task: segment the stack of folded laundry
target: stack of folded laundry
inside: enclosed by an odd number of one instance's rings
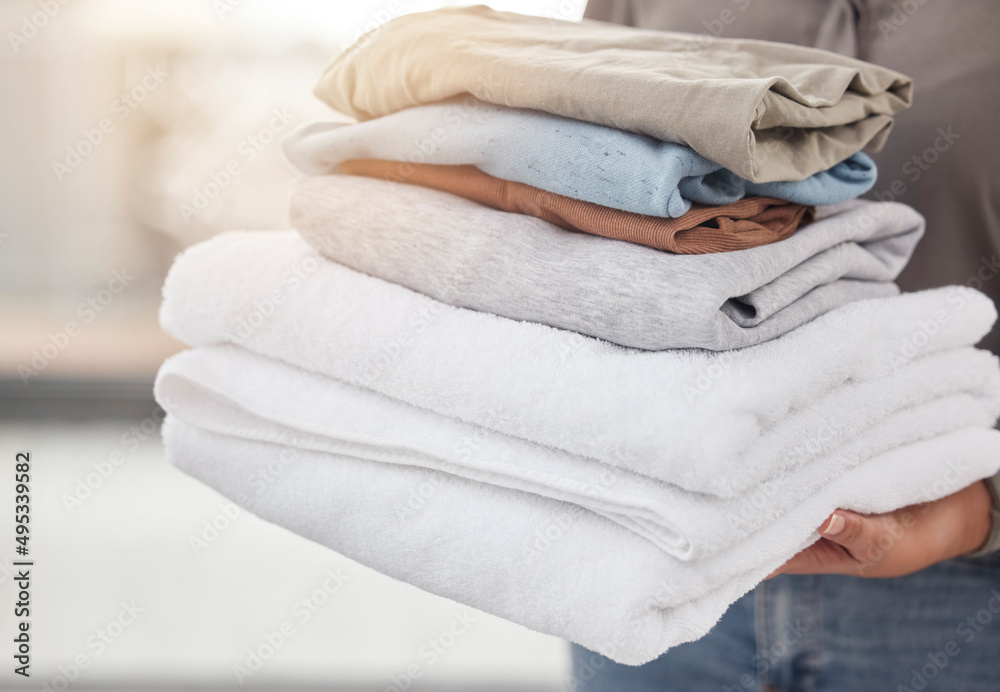
[[[259,515],[396,578],[635,665],[706,633],[732,603],[818,536],[817,527],[836,507],[879,513],[950,494],[1000,468],[1000,371],[995,356],[973,348],[997,317],[988,298],[958,286],[901,295],[893,283],[923,232],[922,217],[904,205],[855,200],[875,183],[875,166],[862,150],[879,148],[896,112],[909,105],[910,81],[898,73],[821,51],[758,41],[727,40],[542,19],[466,7],[397,18],[333,62],[316,90],[331,106],[364,122],[309,125],[286,142],[288,158],[307,175],[293,185],[290,232],[224,234],[183,253],[167,278],[160,320],[170,333],[193,347],[163,365],[155,393],[169,415],[163,432],[171,462]]]

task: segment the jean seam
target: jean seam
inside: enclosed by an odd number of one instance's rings
[[[803,632],[802,647],[802,656],[804,672],[802,683],[802,692],[815,692],[818,686],[818,680],[821,669],[822,653],[820,618],[822,575],[814,575],[808,578],[807,587],[801,610],[805,615],[805,628]]]
[[[769,591],[767,582],[762,582],[755,591],[754,606],[754,614],[755,644],[757,659],[759,661],[762,654],[766,649],[766,644],[768,640],[767,631]],[[765,676],[757,675],[759,688],[764,689],[767,683]]]

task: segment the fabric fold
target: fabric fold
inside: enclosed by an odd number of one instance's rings
[[[499,12],[481,6],[412,14],[392,20],[334,59],[316,84],[315,95],[337,110],[363,120],[467,94],[492,103],[553,113],[690,146],[704,157],[753,182],[803,180],[863,150],[877,151],[887,138],[894,114],[911,105],[912,80],[897,72],[818,49],[775,43],[633,29],[591,21],[571,22]]]
[[[1000,432],[970,428],[928,441],[919,456],[941,460],[941,464],[911,466],[911,445],[880,456],[831,481],[781,519],[724,554],[702,562],[679,562],[637,535],[600,516],[565,503],[518,491],[474,482],[432,470],[369,462],[346,456],[305,450],[295,452],[274,482],[262,491],[252,481],[285,457],[286,447],[207,432],[168,416],[163,431],[169,462],[260,516],[394,578],[540,631],[569,639],[622,663],[641,665],[671,647],[704,636],[732,603],[817,537],[816,528],[837,506],[873,514],[941,497],[996,472],[1000,464]],[[423,506],[404,512],[413,494],[426,490]]]
[[[702,156],[689,147],[622,130],[532,110],[497,106],[468,96],[442,103],[418,106],[354,125],[330,122],[309,123],[285,139],[282,146],[289,161],[307,175],[335,174],[340,163],[357,158],[399,161],[398,175],[408,176],[410,164],[472,165],[492,176],[607,207],[649,216],[678,217],[689,211],[691,204],[718,205],[734,203],[746,196],[771,197],[805,205],[834,204],[861,196],[874,185],[878,173],[872,159],[860,152],[802,181],[752,183]]]
[[[894,295],[899,290],[891,283],[904,266],[923,231],[923,219],[910,208],[899,204],[856,201],[817,210],[818,219],[780,242],[746,250],[695,256],[674,256],[632,244],[568,232],[537,218],[494,210],[447,193],[382,180],[340,175],[299,179],[292,184],[291,225],[323,255],[359,271],[405,286],[448,304],[574,331],[625,346],[653,350],[680,348],[732,349],[758,344],[785,333],[838,306],[854,300]]]
[[[339,165],[340,172],[430,188],[453,194],[505,212],[534,216],[565,229],[629,242],[679,254],[703,254],[741,250],[760,246],[783,240],[814,218],[814,208],[765,197],[748,197],[730,204],[718,206],[693,205],[684,215],[674,219],[640,215],[570,198],[526,185],[493,177],[472,166],[449,166],[425,164],[408,164],[403,176],[397,162],[378,160],[349,160]]]
[[[971,426],[990,427],[1000,412],[1000,374],[993,356],[970,348],[953,350],[919,359],[899,369],[892,386],[909,392],[907,407],[887,411],[886,384],[880,381],[842,386],[825,406],[825,421],[801,441],[830,449],[811,462],[795,465],[734,497],[725,499],[686,492],[673,484],[449,418],[331,378],[274,361],[233,346],[200,347],[175,356],[162,366],[155,388],[156,397],[168,414],[205,430],[256,441],[278,443],[292,450],[306,449],[384,463],[432,469],[470,480],[566,502],[609,519],[682,561],[704,559],[729,548],[785,514],[830,481],[871,458],[905,444],[926,440]],[[839,410],[862,406],[871,424],[850,438]],[[921,456],[922,446],[914,445],[910,465],[939,465],[942,460]]]
[[[910,405],[943,382],[975,374],[965,366],[943,374],[934,369],[910,387],[895,387],[895,375],[923,358],[976,343],[990,328],[996,316],[992,303],[976,290],[955,287],[845,305],[772,342],[728,354],[694,350],[647,353],[624,349],[569,332],[456,308],[322,259],[293,233],[224,234],[187,251],[177,260],[166,281],[160,322],[170,334],[193,347],[234,343],[263,356],[292,364],[445,416],[675,484],[687,490],[732,498],[760,482],[803,465],[836,448],[839,436],[852,440],[883,418]],[[840,386],[873,381],[872,399],[849,407],[837,398]],[[816,434],[834,414],[841,433],[824,440]]]

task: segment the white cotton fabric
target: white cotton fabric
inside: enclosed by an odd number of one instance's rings
[[[281,445],[213,433],[169,417],[163,429],[170,462],[260,516],[381,572],[429,591],[549,634],[569,639],[619,662],[636,665],[651,661],[670,647],[704,636],[728,607],[803,547],[817,539],[816,527],[838,506],[872,514],[942,497],[996,472],[1000,465],[1000,432],[972,427],[882,454],[834,479],[781,518],[712,559],[682,563],[634,533],[590,511],[544,497],[421,468],[368,461],[354,457],[303,449],[290,454]],[[263,472],[276,479],[262,490],[253,481]],[[940,464],[911,464],[913,458],[936,458]],[[270,471],[277,462],[282,470],[276,476]]]
[[[203,429],[250,440],[279,443],[296,450],[312,450],[398,465],[433,469],[472,480],[571,503],[615,522],[681,560],[703,559],[726,549],[779,518],[835,478],[873,456],[915,440],[925,440],[969,426],[990,427],[1000,410],[1000,376],[993,355],[970,348],[954,349],[920,358],[898,369],[894,387],[912,389],[914,404],[883,417],[854,439],[845,439],[837,414],[801,442],[804,448],[822,444],[833,450],[729,499],[684,491],[673,484],[437,414],[344,382],[263,357],[236,346],[211,346],[188,350],[167,361],[157,377],[156,396],[168,414]],[[883,398],[884,382],[844,384],[834,396],[837,407],[868,406],[870,410]],[[923,453],[924,447],[915,444],[909,466],[940,468],[943,460]]]
[[[235,343],[254,353],[324,375],[423,410],[699,492],[733,498],[770,478],[781,477],[855,439],[862,460],[879,449],[873,426],[906,409],[954,394],[980,399],[985,418],[996,417],[996,362],[991,355],[972,353],[953,367],[931,368],[924,359],[974,344],[990,329],[996,314],[991,302],[975,290],[953,287],[845,305],[772,342],[729,353],[689,350],[640,353],[569,332],[456,308],[321,259],[294,233],[225,234],[189,250],[179,258],[165,283],[161,322],[172,335],[193,347]],[[834,420],[838,435],[822,435]],[[903,436],[920,437],[917,428]]]

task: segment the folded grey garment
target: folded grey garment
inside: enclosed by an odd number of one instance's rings
[[[292,185],[291,224],[320,254],[354,269],[406,287],[452,305],[570,330],[621,345],[650,350],[693,348],[725,350],[753,345],[780,336],[836,307],[857,300],[898,294],[894,281],[925,229],[922,217],[904,204],[855,201],[818,209],[818,220],[783,241],[747,250],[701,255],[677,255],[622,241],[567,231],[534,217],[495,210],[445,192],[377,179],[339,175],[301,178]]]
[[[362,37],[327,68],[315,88],[316,95],[335,109],[364,120],[465,94],[500,105],[534,109],[687,145],[708,159],[752,182],[797,181],[827,169],[861,150],[876,151],[885,143],[894,115],[911,104],[912,80],[895,71],[818,49],[777,43],[635,29],[591,21],[569,22],[494,11],[485,7],[445,9],[403,16]],[[439,128],[444,137],[454,124],[444,121]]]

